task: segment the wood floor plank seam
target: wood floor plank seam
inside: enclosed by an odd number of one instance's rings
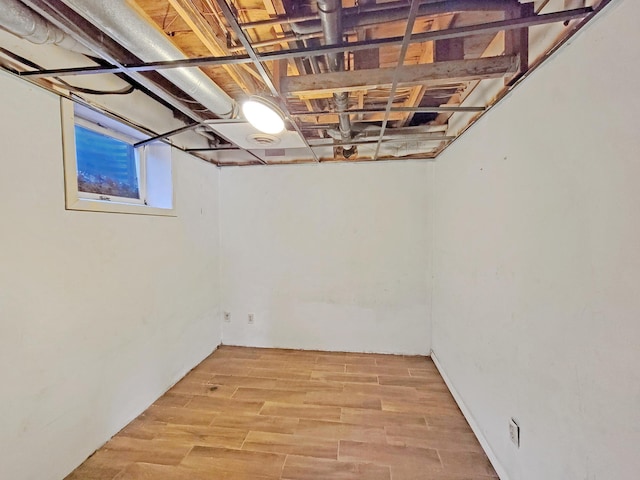
[[[245,436],[241,444],[240,449],[241,450],[243,449],[245,444],[248,437],[251,432],[251,430],[249,430]]]
[[[425,357],[337,352],[319,352],[220,346],[217,350],[66,478],[70,480],[269,480],[348,480],[493,479],[497,478],[478,442],[430,359]]]
[[[440,454],[440,450],[439,449],[435,449],[436,453],[441,464],[444,465],[444,463]]]

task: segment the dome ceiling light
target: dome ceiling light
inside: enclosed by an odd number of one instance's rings
[[[271,99],[260,96],[253,96],[242,102],[241,106],[242,112],[246,120],[255,128],[261,132],[269,134],[277,134],[282,132],[285,128],[284,115],[276,103]]]

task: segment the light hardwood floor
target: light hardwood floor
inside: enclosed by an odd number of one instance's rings
[[[222,346],[68,476],[66,480],[252,480],[293,479],[306,480],[326,479],[347,480],[486,480],[497,476],[431,360],[425,357],[319,352]]]

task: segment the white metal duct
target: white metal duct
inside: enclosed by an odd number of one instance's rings
[[[181,60],[187,58],[164,34],[152,25],[138,12],[131,7],[126,0],[111,0],[107,1],[93,0],[63,0],[64,3],[145,62]],[[234,100],[198,68],[159,69],[158,72],[220,118],[231,118],[237,115],[237,106]]]
[[[87,55],[93,55],[93,53],[64,32],[57,28],[18,0],[3,0],[0,9],[0,28],[5,30],[19,37],[27,40],[35,44],[55,44],[65,49]]]

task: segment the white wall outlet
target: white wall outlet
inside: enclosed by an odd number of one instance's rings
[[[249,324],[253,324],[254,322],[254,315],[253,313],[249,313],[248,316],[248,322]]]
[[[513,444],[514,443],[519,449],[520,443],[520,428],[517,422],[512,418],[511,417],[509,424],[509,428],[510,438]]]
[[[231,316],[230,312],[224,312],[224,322],[230,323],[231,321]]]

